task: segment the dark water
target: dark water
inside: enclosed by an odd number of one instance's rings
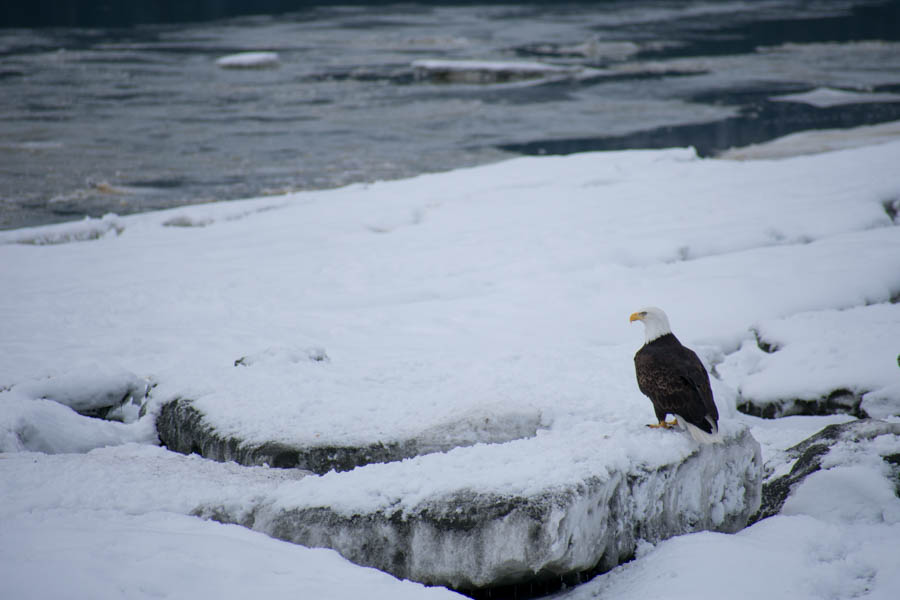
[[[772,96],[821,88],[900,93],[900,1],[616,1],[585,3],[425,4],[346,6],[271,7],[277,14],[215,20],[167,23],[165,18],[79,14],[74,0],[67,20],[89,27],[0,28],[0,229],[55,222],[114,212],[122,214],[193,203],[328,187],[486,163],[521,153],[562,153],[591,150],[694,145],[703,155],[805,129],[852,126],[900,119],[899,102],[861,103],[824,108],[769,100]],[[597,69],[577,76],[502,83],[457,83],[432,79],[411,67],[416,59],[531,61]],[[223,55],[254,50],[276,51],[280,59],[276,68],[245,70],[223,69],[214,62]],[[40,22],[42,2],[36,2],[33,17]]]

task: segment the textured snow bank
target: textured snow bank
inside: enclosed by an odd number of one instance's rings
[[[745,428],[725,425],[725,445],[698,446],[684,436],[668,432],[629,430],[593,423],[563,434],[549,434],[496,446],[481,445],[389,464],[370,465],[348,472],[309,477],[281,486],[259,504],[248,519],[231,513],[218,503],[200,511],[215,518],[242,523],[271,535],[305,545],[332,547],[350,560],[420,582],[470,589],[566,577],[597,568],[606,570],[631,557],[641,539],[653,542],[678,534],[705,529],[736,532],[759,507],[761,474],[760,447]]]
[[[93,240],[100,238],[111,232],[120,235],[124,230],[125,226],[123,220],[117,215],[110,213],[98,219],[87,217],[81,221],[0,232],[0,244],[51,245]]]
[[[897,360],[900,349],[897,342],[900,331],[900,304],[878,304],[839,311],[831,310],[799,313],[789,317],[761,322],[755,328],[758,341],[746,340],[740,350],[730,355],[716,369],[724,381],[738,390],[743,411],[764,416],[775,416],[824,411],[841,405],[847,413],[866,408],[868,392],[876,393],[871,403],[874,412],[900,414],[900,397],[896,396],[893,406],[880,400],[886,391],[900,384],[900,369]]]

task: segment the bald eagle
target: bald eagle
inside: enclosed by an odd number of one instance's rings
[[[645,343],[635,355],[635,369],[639,389],[652,401],[658,422],[648,427],[668,429],[679,424],[679,419],[697,441],[708,443],[720,441],[718,430],[718,413],[711,389],[708,373],[695,353],[690,349],[682,345],[672,332],[666,315],[660,308],[648,307],[632,314],[629,322],[642,321],[645,327]],[[670,414],[677,418],[669,423],[665,417]]]

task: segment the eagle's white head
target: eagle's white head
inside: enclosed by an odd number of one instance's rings
[[[662,309],[655,307],[648,307],[631,314],[629,322],[642,321],[645,327],[645,342],[648,343],[664,335],[671,333],[671,328],[666,314]]]

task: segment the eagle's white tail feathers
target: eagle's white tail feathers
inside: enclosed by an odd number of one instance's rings
[[[722,437],[718,430],[717,426],[711,419],[707,418],[712,427],[712,433],[708,433],[687,421],[679,416],[678,419],[679,423],[686,427],[693,439],[700,443],[708,444],[715,443],[723,443]]]

